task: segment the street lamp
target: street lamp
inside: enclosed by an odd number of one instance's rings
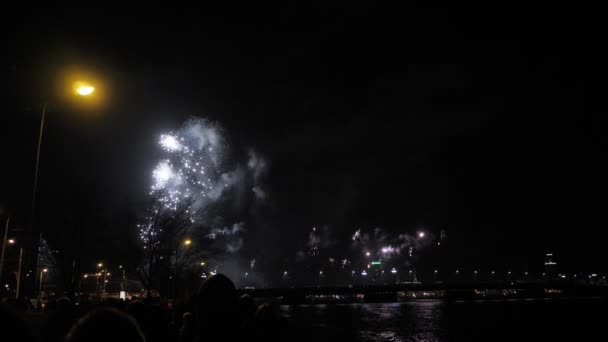
[[[187,240],[183,240],[185,241],[183,242],[185,246],[190,246],[192,242],[190,239],[185,239]]]
[[[0,259],[0,279],[2,279],[3,270],[6,245],[8,242],[8,245],[16,245],[16,240],[12,238],[11,239],[7,239],[9,227],[10,218],[11,217],[7,218],[4,236],[2,243],[2,249]],[[19,251],[18,266],[16,274],[16,285],[15,298],[17,299],[19,298],[21,281],[21,273],[23,254],[23,247],[19,247]]]
[[[48,272],[48,270],[49,269],[45,268],[41,270],[40,275],[39,292],[39,302],[41,302],[42,296],[42,292],[43,278],[43,274]]]
[[[36,150],[35,166],[34,181],[32,192],[31,203],[30,220],[32,228],[33,228],[35,221],[36,198],[37,192],[37,187],[39,175],[39,171],[41,148],[44,130],[44,124],[47,110],[48,102],[44,102],[41,115],[39,132],[38,133],[38,140]],[[73,83],[73,88],[77,95],[84,97],[90,96],[94,91],[95,87],[88,83],[81,81]]]

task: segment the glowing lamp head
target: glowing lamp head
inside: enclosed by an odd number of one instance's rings
[[[88,278],[88,274],[84,274],[83,277],[83,278],[87,279],[85,278]]]
[[[104,266],[103,265],[102,263],[98,263],[97,266],[98,267],[100,268]]]
[[[184,242],[184,245],[187,246],[191,245],[192,241],[190,239],[186,239]]]
[[[45,273],[49,271],[47,270],[49,269],[45,268],[41,271]]]
[[[80,96],[88,96],[92,94],[94,92],[95,88],[89,84],[84,82],[76,82],[74,85],[74,89],[76,93]]]
[[[424,238],[425,237],[425,233],[423,232],[419,232],[418,235],[419,238]]]
[[[15,239],[9,239],[8,242],[10,244],[15,244],[16,240],[15,242]]]

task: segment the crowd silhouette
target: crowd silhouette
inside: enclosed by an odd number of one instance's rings
[[[201,287],[196,295],[189,300],[175,302],[171,310],[156,303],[139,300],[125,301],[111,300],[100,303],[81,302],[76,305],[66,297],[48,300],[44,314],[28,315],[29,309],[15,301],[0,305],[0,330],[3,336],[9,336],[14,340],[29,342],[123,342],[184,342],[233,341],[249,339],[268,341],[282,341],[287,328],[287,322],[280,314],[278,306],[270,304],[257,305],[253,298],[246,294],[240,297],[232,281],[222,274],[216,274],[208,279]]]

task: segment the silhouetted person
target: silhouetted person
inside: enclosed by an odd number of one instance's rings
[[[65,342],[145,342],[144,336],[134,319],[128,315],[115,309],[100,309],[87,314],[74,325],[68,334]]]
[[[127,304],[127,313],[133,317],[145,333],[145,325],[147,321],[146,313],[146,304],[140,300],[135,300]]]
[[[195,340],[196,336],[196,331],[195,327],[196,323],[194,315],[190,311],[183,314],[181,321],[181,327],[178,334],[178,342],[191,342]]]
[[[17,315],[11,310],[3,305],[0,305],[0,340],[5,341],[14,341],[33,342],[34,338],[30,332],[29,328],[23,319]]]
[[[258,309],[256,313],[253,326],[255,332],[256,340],[268,342],[269,341],[281,341],[285,340],[287,325],[286,321],[280,314],[278,307],[270,304],[263,304]]]
[[[239,299],[239,308],[241,320],[241,327],[246,330],[249,330],[252,326],[255,315],[258,308],[254,301],[252,297],[247,294],[243,294]]]
[[[47,309],[47,318],[42,330],[41,334],[45,342],[60,342],[64,340],[68,332],[74,323],[76,317],[76,313],[73,305],[70,299],[66,297],[62,297],[56,300],[50,300]]]
[[[240,327],[240,322],[237,293],[233,282],[228,278],[221,274],[216,274],[208,279],[199,289],[197,301],[197,310],[198,332],[200,342],[213,341],[236,341],[239,337]]]
[[[173,309],[170,316],[172,316],[169,328],[170,336],[174,341],[181,340],[181,332],[184,325],[183,319],[184,320],[185,313],[189,314],[191,322],[189,328],[188,326],[189,331],[192,329],[194,318],[191,312],[191,306],[189,302],[181,300],[177,300],[173,305]]]

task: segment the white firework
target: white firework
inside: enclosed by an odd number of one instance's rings
[[[157,198],[163,204],[165,209],[176,210],[184,201],[188,201],[200,208],[220,197],[230,178],[221,169],[225,142],[218,127],[202,119],[193,119],[177,132],[160,136],[159,143],[161,147],[167,154],[167,158],[159,163],[152,172],[154,182],[150,193]]]

